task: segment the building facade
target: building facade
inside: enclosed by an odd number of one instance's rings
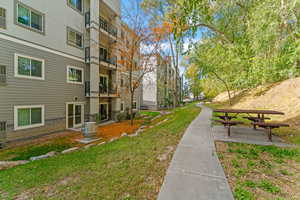
[[[120,57],[114,47],[120,36],[121,23],[120,16],[121,9],[119,0],[1,0],[0,5],[0,141],[12,141],[69,129],[81,127],[85,121],[101,121],[114,120],[117,113],[121,111],[120,76],[118,61]]]
[[[176,75],[175,69],[172,65],[171,57],[164,58],[160,55],[156,55],[151,58],[151,62],[149,62],[150,65],[154,65],[154,71],[146,75],[143,81],[143,100],[142,109],[148,109],[155,110],[168,109],[174,107],[176,100],[176,95],[178,99],[180,96],[180,86],[181,82],[180,80],[180,76]],[[176,77],[177,79],[177,87],[176,84]]]

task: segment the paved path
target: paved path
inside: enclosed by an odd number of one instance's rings
[[[202,110],[198,117],[190,124],[177,148],[167,172],[163,185],[159,194],[158,200],[233,200],[233,196],[221,165],[216,154],[215,149],[210,120],[212,112],[209,108],[202,106]]]

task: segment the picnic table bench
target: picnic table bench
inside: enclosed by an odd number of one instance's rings
[[[268,120],[272,119],[268,117],[264,117],[262,120],[260,117],[247,116],[242,118],[247,119],[253,122],[263,122],[264,120]],[[254,123],[253,125],[253,129],[256,129],[256,125]]]
[[[229,137],[231,133],[230,128],[231,130],[231,126],[235,126],[239,124],[243,124],[243,122],[239,121],[235,121],[221,120],[216,120],[214,121],[222,124],[227,128],[227,133]]]
[[[276,123],[267,123],[264,121],[272,118],[266,117],[264,116],[267,115],[285,115],[283,114],[285,113],[271,110],[255,110],[235,109],[215,109],[214,112],[217,113],[224,113],[224,115],[218,116],[216,116],[220,118],[223,120],[215,120],[215,121],[223,124],[228,130],[228,136],[230,136],[230,127],[233,126],[240,124],[243,124],[243,122],[231,120],[235,118],[240,114],[247,114],[248,116],[242,118],[245,118],[251,121],[252,121],[253,128],[256,129],[256,125],[257,126],[264,128],[268,131],[268,137],[271,142],[272,138],[272,129],[277,128],[284,127],[288,126],[288,124]],[[251,116],[251,114],[257,114],[257,117]],[[229,114],[235,114],[234,116],[230,116]]]
[[[237,118],[236,116],[229,116],[221,115],[217,115],[219,116],[215,116],[223,120],[227,120],[228,119],[229,120]]]
[[[272,129],[283,127],[289,127],[289,125],[288,124],[280,123],[274,123],[258,122],[253,122],[252,124],[263,128],[267,130],[268,137],[271,142],[272,140]]]

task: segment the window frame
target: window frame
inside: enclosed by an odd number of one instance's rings
[[[100,74],[99,77],[99,86],[101,82],[101,77],[106,79],[106,90],[108,94],[110,88],[109,87],[109,75],[105,74]],[[104,92],[103,94],[105,94]]]
[[[29,56],[16,53],[15,52],[14,64],[14,68],[15,72],[14,73],[15,77],[19,78],[23,78],[37,80],[45,80],[45,60],[43,59],[33,57]],[[42,70],[41,68],[42,73],[42,77],[38,77],[32,76],[22,75],[18,73],[18,57],[22,57],[32,60],[34,60],[42,62]]]
[[[22,27],[40,34],[45,35],[45,14],[21,2],[17,0],[15,0],[15,14],[14,18],[15,24]],[[20,5],[25,8],[29,10],[30,16],[30,24],[28,25],[23,24],[19,22],[18,21],[18,6]],[[38,29],[32,27],[31,24],[31,13],[34,12],[36,14],[41,16],[42,18],[42,23],[41,28],[42,26],[42,31]]]
[[[1,17],[4,19],[4,26],[0,26],[0,28],[5,29],[6,29],[6,20],[7,16],[6,18],[7,14],[5,13],[7,13],[5,8],[1,7],[0,6],[0,10],[4,11],[4,16],[0,16]]]
[[[67,79],[67,83],[75,84],[79,85],[83,85],[84,83],[84,69],[79,67],[73,66],[68,65],[67,68],[66,75]],[[73,81],[69,80],[69,70],[70,68],[74,68],[73,69],[81,71],[82,75],[82,81],[80,82]]]
[[[80,32],[70,27],[67,27],[67,44],[73,47],[74,47],[78,48],[82,50],[84,49],[84,37],[83,33]],[[75,43],[77,42],[74,43],[70,41],[72,40],[69,40],[69,31],[75,32],[75,39],[76,41],[76,34],[82,35],[81,36],[81,41],[82,39],[81,43],[81,46],[79,46]]]
[[[43,105],[24,105],[20,106],[14,106],[14,129],[15,131],[20,130],[32,128],[41,127],[45,125],[45,106]],[[18,126],[18,110],[21,109],[31,109],[34,108],[41,108],[41,123],[32,125],[32,124],[31,123],[31,113],[30,116],[30,123],[31,125],[25,126]]]
[[[81,8],[82,10],[77,9],[77,7],[70,3],[69,0],[67,0],[67,5],[71,8],[78,12],[79,14],[83,14],[84,10],[84,1],[83,0],[79,0],[81,1]]]

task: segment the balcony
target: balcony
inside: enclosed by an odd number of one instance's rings
[[[107,32],[109,34],[114,37],[117,37],[118,31],[118,29],[113,25],[105,20],[104,18],[100,17],[99,20],[99,24],[100,28]]]
[[[86,47],[85,50],[85,63],[90,63],[90,47]]]
[[[100,84],[99,85],[99,96],[102,97],[116,97],[118,96],[117,91],[117,87],[115,86],[107,86]]]
[[[100,54],[99,59],[100,57],[100,63],[101,61],[106,63],[109,64],[114,65],[112,66],[117,66],[117,56],[112,56],[110,57],[106,55]]]
[[[91,91],[91,85],[90,81],[85,81],[85,96],[87,97],[91,97],[92,93],[94,95],[98,95],[100,97],[110,97],[115,98],[113,97],[118,97],[118,91],[116,86],[106,86],[99,83],[99,92],[100,93]]]
[[[91,21],[90,18],[90,11],[89,11],[85,13],[85,26],[86,28],[90,28]]]

